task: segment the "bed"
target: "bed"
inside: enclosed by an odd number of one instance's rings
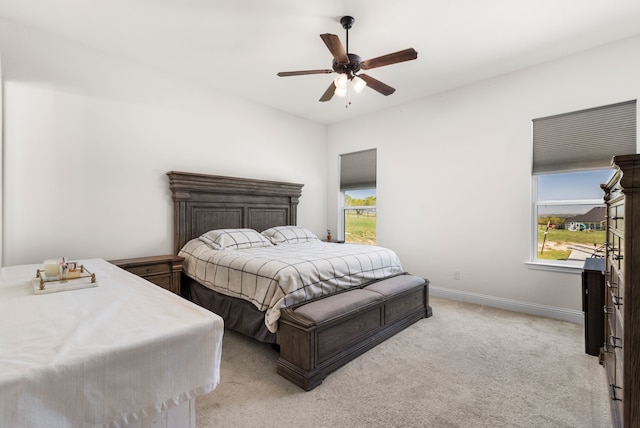
[[[0,427],[195,427],[195,398],[213,391],[220,382],[220,364],[222,352],[223,320],[218,316],[186,301],[172,293],[100,259],[89,259],[78,262],[97,277],[97,284],[78,289],[69,288],[60,292],[36,292],[31,279],[43,265],[28,265],[4,267],[0,270],[0,311],[4,320],[0,325]]]
[[[297,207],[303,185],[299,184],[171,171],[167,173],[174,203],[174,252],[186,258],[182,283],[182,296],[220,315],[225,321],[225,326],[263,342],[278,343],[277,324],[281,308],[403,273],[401,264],[394,252],[386,248],[322,242],[308,230],[297,226]],[[247,289],[263,289],[262,285],[274,283],[274,277],[263,275],[265,265],[275,266],[275,291],[263,291],[260,297],[248,297]],[[241,243],[250,242],[248,247],[241,248],[215,247],[225,240],[220,234],[250,234],[239,238]],[[300,273],[301,264],[313,264],[312,273]],[[277,233],[290,237],[290,241],[279,245]],[[254,271],[247,268],[258,262],[262,270]],[[289,286],[292,281],[302,281],[301,285]],[[265,236],[267,243],[260,243],[260,235]],[[280,253],[280,259],[274,258],[273,253]],[[208,263],[213,260],[219,263],[213,266]]]

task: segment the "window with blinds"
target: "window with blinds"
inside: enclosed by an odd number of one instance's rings
[[[587,257],[603,255],[605,238],[604,222],[605,214],[603,195],[599,185],[606,183],[613,173],[610,165],[613,155],[636,153],[636,100],[536,119],[532,123],[533,154],[533,193],[532,262],[551,262],[555,265],[581,267]]]
[[[367,189],[376,187],[376,163],[377,149],[368,150],[340,155],[340,190]]]
[[[376,191],[377,179],[377,149],[372,149],[340,155],[340,189],[343,202],[342,207],[342,228],[344,241],[349,243],[366,244],[376,245],[376,227],[377,213],[376,209],[377,199]]]
[[[533,120],[533,174],[581,169],[606,168],[610,166],[613,155],[636,154],[636,100],[615,104],[537,119]]]

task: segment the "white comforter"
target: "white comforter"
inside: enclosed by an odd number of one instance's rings
[[[376,246],[329,243],[318,241],[239,250],[214,250],[199,239],[193,239],[184,246],[179,255],[185,257],[184,270],[186,274],[205,286],[223,294],[248,300],[261,311],[265,311],[265,323],[269,331],[276,333],[281,308],[371,281],[398,274],[403,272],[399,258],[392,250]]]
[[[80,427],[87,428],[152,426],[151,421],[167,421],[165,411],[187,404],[197,396],[209,393],[219,384],[224,326],[222,318],[101,259],[79,260],[88,271],[96,275],[98,287],[75,289],[47,294],[35,294],[31,279],[42,265],[26,265],[0,268],[0,404],[0,427]],[[170,418],[177,425],[183,421],[175,411]]]

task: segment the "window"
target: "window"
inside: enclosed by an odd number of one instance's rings
[[[533,120],[533,192],[532,261],[571,267],[582,267],[585,258],[603,256],[606,237],[604,226],[606,213],[600,184],[606,183],[614,173],[609,164],[614,155],[630,154],[636,152],[636,100],[560,115]]]
[[[340,235],[345,242],[372,245],[376,244],[376,205],[377,201],[376,188],[376,149],[340,155],[340,173],[341,231]]]
[[[376,188],[370,189],[349,190],[344,192],[345,203],[343,209],[344,234],[345,242],[351,243],[376,245]]]
[[[599,184],[607,183],[613,171],[609,168],[588,171],[542,174],[534,177],[536,192],[535,217],[537,221],[534,242],[536,242],[535,259],[544,260],[583,262],[587,257],[602,256],[604,252],[605,232],[604,227],[605,217],[604,194]]]

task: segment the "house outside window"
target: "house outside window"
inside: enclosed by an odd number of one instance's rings
[[[582,267],[587,257],[603,257],[606,237],[604,194],[599,185],[606,183],[612,175],[611,160],[613,156],[636,153],[636,100],[532,120],[533,156],[532,179],[533,210],[531,263],[571,268]]]
[[[340,155],[340,209],[341,213],[340,220],[340,238],[348,243],[376,245],[376,233],[377,215],[376,206],[377,202],[376,187],[376,159],[377,153],[376,149],[362,151]]]

